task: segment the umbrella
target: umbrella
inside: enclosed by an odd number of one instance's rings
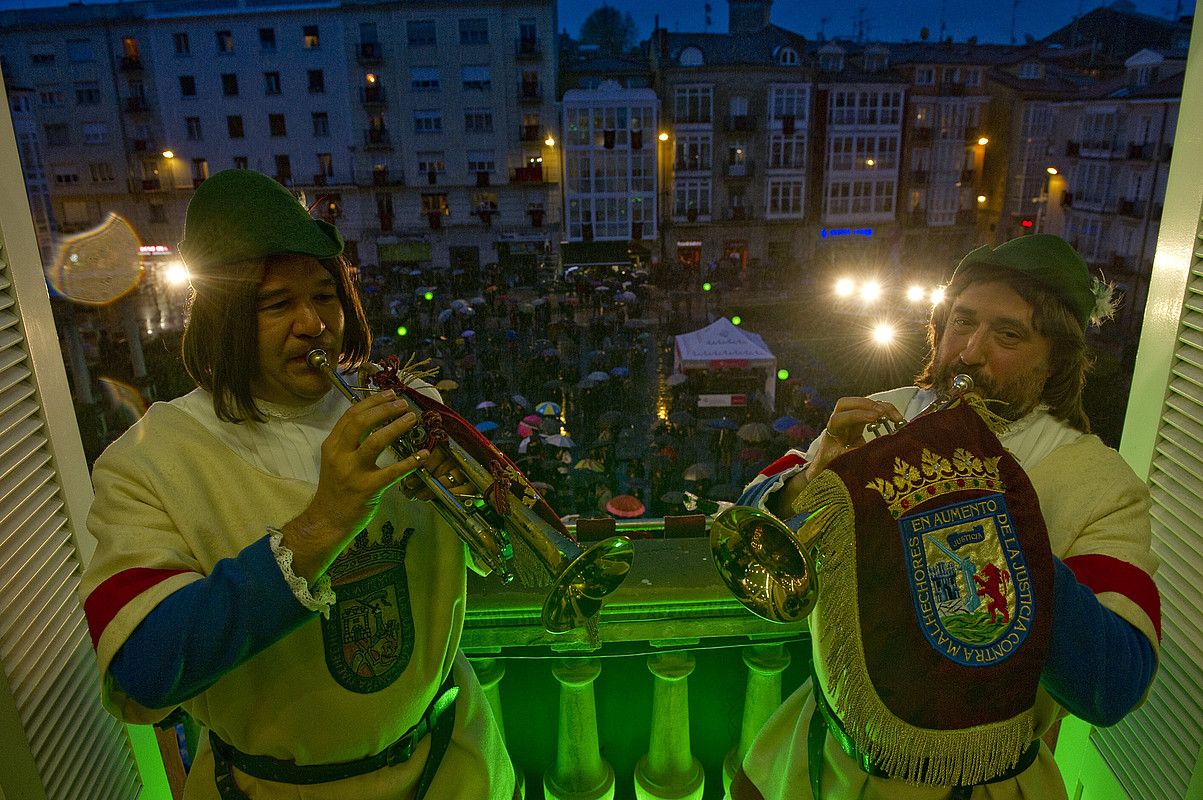
[[[689,412],[683,411],[676,411],[668,414],[668,421],[674,425],[687,426],[693,424],[694,418]]]
[[[480,296],[472,298],[469,302],[473,305],[482,305],[486,302],[484,298]]]
[[[645,513],[645,506],[639,499],[630,495],[616,495],[607,502],[605,507],[607,512],[617,517],[624,518],[634,518],[639,517]]]
[[[688,379],[686,375],[682,373],[674,373],[667,376],[666,382],[668,386],[677,386],[687,381]]]
[[[625,291],[618,295],[618,299],[624,302],[634,302],[638,299],[634,292],[629,291]]]
[[[631,374],[628,368],[621,366],[616,366],[610,370],[610,374],[615,377],[627,377]]]
[[[497,404],[495,402],[488,400],[484,400],[476,405],[476,409],[479,410],[490,409],[495,408]]]
[[[666,492],[660,496],[660,500],[665,503],[673,505],[681,503],[684,499],[684,493],[676,490]]]
[[[610,376],[608,373],[598,370],[589,373],[586,377],[587,380],[591,380],[597,382],[602,382],[608,380]]]
[[[464,338],[473,338],[475,335],[475,331],[470,329],[469,329],[462,332],[461,336]]]
[[[802,441],[809,438],[814,438],[816,431],[810,426],[800,423],[785,430],[787,438],[796,441]]]
[[[518,454],[526,454],[528,450],[530,442],[533,440],[529,436],[524,438],[519,442],[517,450]]]
[[[522,422],[532,426],[537,426],[541,423],[542,419],[540,415],[531,413],[522,418]]]
[[[515,394],[511,396],[511,401],[520,408],[527,409],[530,405],[528,400],[522,394]]]
[[[561,414],[561,408],[559,404],[549,401],[544,401],[535,406],[535,411],[541,415],[557,417]]]
[[[440,391],[450,391],[458,388],[459,384],[455,380],[449,379],[441,379],[435,384],[435,388]]]
[[[774,420],[771,426],[774,430],[780,433],[784,433],[788,429],[800,423],[800,420],[794,417],[787,415]]]
[[[534,432],[536,430],[524,422],[519,422],[516,428],[517,434],[525,438],[529,438]]]
[[[767,424],[759,422],[749,422],[739,427],[736,434],[742,441],[753,443],[769,441],[772,437],[772,431]]]
[[[498,424],[493,421],[483,421],[475,424],[475,428],[482,433],[486,433],[498,429]]]
[[[693,481],[714,479],[714,467],[707,463],[695,463],[686,469],[682,476],[686,480]]]
[[[578,389],[591,389],[597,386],[597,381],[587,378],[583,378],[585,379],[580,380],[576,385]]]
[[[736,430],[740,427],[735,421],[724,418],[707,420],[705,424],[706,427],[711,429],[726,430]]]
[[[444,309],[440,311],[437,317],[437,321],[440,323],[444,323],[450,318],[453,313],[451,309]]]
[[[574,468],[578,470],[586,470],[598,473],[604,472],[605,468],[603,463],[596,459],[590,458],[583,458],[576,463]]]
[[[544,437],[544,442],[555,447],[566,448],[570,448],[575,446],[575,444],[571,438],[562,434],[555,434]]]
[[[761,448],[753,447],[747,447],[740,450],[738,456],[741,461],[750,462],[758,461],[764,457],[764,452]]]

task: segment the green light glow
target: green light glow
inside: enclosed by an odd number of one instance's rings
[[[433,300],[434,296],[433,292],[428,291],[423,294],[424,300],[429,301]]]
[[[702,288],[704,292],[709,292],[712,288],[712,284],[709,282],[703,282]]]
[[[789,377],[789,371],[785,368],[777,370],[777,378],[780,380],[787,380]]]
[[[738,326],[742,324],[742,318],[738,315],[733,315],[731,319],[732,324]]]
[[[408,334],[408,330],[406,326],[402,325],[396,329],[396,332],[399,337],[403,337]]]

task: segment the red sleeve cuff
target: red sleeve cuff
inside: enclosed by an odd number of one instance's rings
[[[1063,561],[1073,572],[1078,581],[1092,590],[1096,595],[1107,592],[1118,593],[1128,598],[1143,610],[1154,626],[1159,642],[1161,637],[1160,596],[1152,577],[1134,565],[1111,556],[1096,554],[1087,554],[1067,558]]]

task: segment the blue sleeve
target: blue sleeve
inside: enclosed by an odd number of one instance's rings
[[[165,598],[145,618],[116,653],[108,669],[114,681],[131,698],[147,708],[167,708],[201,693],[224,675],[313,617],[314,613],[300,604],[287,585],[271,550],[267,535],[242,550],[236,557],[219,560],[210,575],[185,586]]]
[[[1115,724],[1139,704],[1151,682],[1157,659],[1147,637],[1118,615],[1101,605],[1090,588],[1078,582],[1072,571],[1059,559],[1054,559],[1055,573],[1054,615],[1048,659],[1040,681],[1052,698],[1074,715],[1094,725],[1107,726]]]

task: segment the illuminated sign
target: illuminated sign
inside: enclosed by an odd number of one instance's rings
[[[175,251],[169,246],[165,245],[142,245],[138,247],[138,253],[141,255],[166,255],[171,254]]]
[[[824,238],[855,235],[869,237],[873,236],[873,228],[822,228],[819,232],[820,237]]]

